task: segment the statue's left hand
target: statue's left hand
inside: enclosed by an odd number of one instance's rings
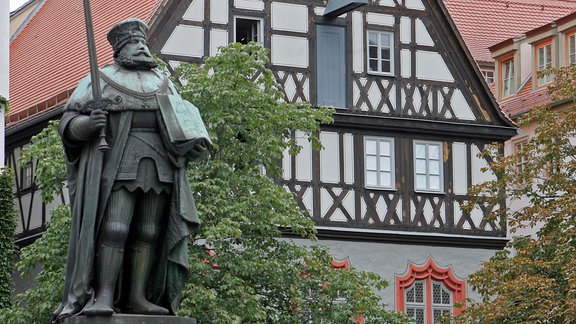
[[[194,143],[193,147],[189,150],[186,156],[188,160],[193,161],[199,161],[205,159],[207,156],[208,151],[210,148],[209,144],[206,141],[202,140]]]

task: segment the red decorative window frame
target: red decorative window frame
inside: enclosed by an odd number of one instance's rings
[[[409,288],[416,280],[425,280],[426,290],[425,301],[426,323],[432,323],[433,316],[432,311],[432,281],[442,282],[446,288],[452,292],[454,305],[461,304],[460,307],[453,306],[453,315],[460,315],[466,307],[464,303],[466,298],[466,281],[456,278],[450,267],[446,268],[442,268],[437,265],[431,257],[422,267],[410,263],[406,275],[396,276],[396,310],[405,312],[405,290]]]

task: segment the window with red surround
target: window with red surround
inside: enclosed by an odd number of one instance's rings
[[[431,257],[425,264],[421,266],[410,264],[406,273],[396,277],[396,310],[404,312],[415,321],[416,324],[430,324],[437,323],[438,318],[443,315],[459,315],[465,308],[464,302],[466,297],[466,286],[465,281],[457,278],[453,273],[451,268],[440,268]]]

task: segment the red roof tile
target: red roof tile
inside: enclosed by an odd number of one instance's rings
[[[461,35],[476,61],[485,62],[494,62],[488,47],[513,37],[518,36],[529,30],[543,25],[568,14],[576,9],[576,0],[448,0],[443,0]]]
[[[8,125],[13,124],[34,114],[66,100],[81,78],[88,74],[89,67],[82,0],[46,0],[44,4],[18,36],[10,45],[10,111],[7,121]],[[91,0],[91,7],[99,66],[112,63],[112,50],[106,39],[107,30],[117,22],[130,17],[136,17],[148,22],[161,0]]]

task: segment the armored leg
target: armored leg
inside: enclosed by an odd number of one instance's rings
[[[96,298],[94,303],[91,307],[84,309],[84,314],[90,316],[98,315],[103,316],[107,316],[112,315],[113,311],[115,285],[122,266],[124,245],[128,236],[131,218],[134,212],[134,208],[136,199],[132,193],[122,188],[112,192],[109,201],[101,228],[101,233],[99,239],[98,251],[96,257]]]
[[[151,191],[143,196],[138,205],[132,229],[135,234],[135,239],[128,248],[129,258],[128,270],[131,278],[126,307],[126,311],[131,313],[146,314],[169,314],[167,309],[152,303],[146,298],[146,288],[152,268],[156,264],[157,258],[160,234],[162,230],[162,220],[166,203],[168,199],[166,194],[157,195]]]

